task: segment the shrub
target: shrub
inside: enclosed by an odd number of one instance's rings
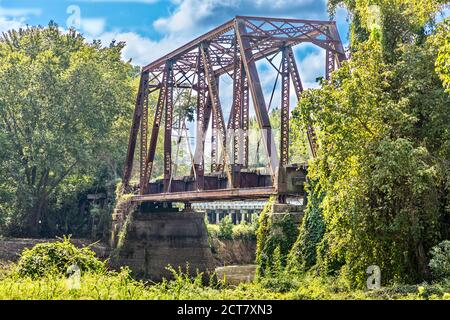
[[[233,224],[230,217],[228,216],[225,217],[225,218],[220,221],[219,228],[219,233],[218,235],[220,239],[231,240],[233,237]]]
[[[320,191],[315,189],[316,183],[312,180],[307,187],[309,200],[306,208],[304,217],[301,224],[299,235],[294,245],[289,254],[288,261],[290,271],[303,272],[310,270],[316,263],[317,259],[317,249],[323,238],[325,231],[325,225],[322,214],[322,209],[320,205],[323,199],[323,196]]]
[[[17,266],[17,272],[19,276],[28,276],[34,278],[43,277],[52,274],[66,275],[67,269],[72,265],[76,265],[80,268],[81,272],[102,272],[106,271],[105,263],[96,258],[95,254],[90,248],[86,247],[80,249],[76,247],[71,243],[69,238],[64,238],[63,241],[48,243],[41,243],[36,245],[30,249],[25,249],[22,254]]]
[[[213,224],[207,223],[209,224],[206,224],[208,234],[210,238],[217,239],[219,237],[220,229],[219,225]]]
[[[292,291],[298,288],[298,285],[294,279],[294,278],[290,277],[285,274],[283,275],[285,276],[280,275],[275,277],[267,276],[263,278],[261,278],[259,282],[262,287],[271,291],[279,293],[285,293],[291,291]]]
[[[429,263],[429,266],[431,270],[433,277],[437,279],[450,278],[450,241],[446,240],[431,249],[431,255],[432,257]]]
[[[255,230],[252,225],[246,222],[241,222],[241,223],[233,227],[232,234],[233,239],[238,239],[247,240],[256,239],[256,235]]]
[[[258,278],[265,275],[268,272],[272,272],[274,268],[276,269],[285,268],[288,254],[296,240],[298,235],[296,223],[293,216],[288,214],[284,215],[274,221],[273,217],[272,206],[274,199],[272,198],[267,203],[260,215],[259,222],[259,226],[257,232],[257,239],[256,262],[257,266],[256,275]]]

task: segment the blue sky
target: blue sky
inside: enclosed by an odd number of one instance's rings
[[[131,59],[135,65],[145,65],[214,27],[238,15],[276,16],[307,19],[319,19],[328,20],[325,0],[0,0],[0,32],[29,25],[46,25],[52,19],[64,29],[74,25],[88,40],[99,39],[107,46],[112,40],[125,41],[127,45],[122,56],[125,60]],[[325,55],[323,51],[311,45],[300,45],[295,51],[305,87],[317,87],[316,77],[323,76]],[[348,29],[347,12],[343,9],[338,9],[336,19],[343,43],[347,43]],[[269,74],[270,66],[262,64],[258,67],[265,81],[264,88],[270,90],[275,73]]]
[[[325,0],[0,0],[0,32],[29,25],[47,25],[50,20],[55,21],[64,31],[73,26],[83,34],[88,41],[100,39],[105,46],[113,40],[124,41],[127,45],[123,53],[124,60],[132,59],[133,64],[143,66],[237,15],[248,15],[322,20],[328,20]],[[301,44],[294,49],[301,77],[305,88],[318,87],[316,79],[324,75],[325,63],[325,53],[320,49],[310,44]],[[268,102],[277,75],[268,63],[260,62],[258,67],[264,93]],[[339,9],[335,18],[344,45],[348,43],[348,29],[347,12],[343,9]],[[232,81],[221,76],[221,98],[224,111],[231,106]],[[295,105],[296,99],[293,88],[291,88],[291,105]],[[281,100],[277,92],[273,100],[276,108]],[[273,60],[276,65],[281,61],[277,58]]]
[[[75,25],[79,31],[85,35],[88,40],[100,39],[106,44],[114,39],[127,42],[128,46],[124,53],[124,59],[132,58],[134,63],[140,65],[146,64],[197,36],[237,15],[254,15],[292,17],[308,19],[328,19],[325,0],[255,0],[251,1],[243,0],[178,0],[0,0],[0,31],[27,25],[46,25],[51,19],[64,28],[70,25]],[[348,29],[345,12],[341,9],[336,17],[342,38],[346,41]],[[300,54],[303,59],[312,54],[318,54],[310,47],[303,50]],[[78,14],[81,19],[76,21]]]

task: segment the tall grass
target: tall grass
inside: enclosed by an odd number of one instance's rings
[[[67,283],[67,279],[59,274],[52,274],[39,278],[35,278],[20,276],[14,272],[14,264],[7,271],[3,270],[0,277],[0,300],[136,300],[205,300],[214,299],[225,300],[292,299],[450,299],[450,281],[433,285],[405,286],[386,288],[371,292],[361,290],[351,291],[334,278],[321,278],[311,275],[294,278],[284,277],[283,282],[278,278],[267,279],[258,283],[248,283],[233,287],[221,281],[214,282],[210,285],[205,285],[202,274],[192,277],[183,272],[172,269],[173,280],[165,280],[159,283],[155,283],[139,281],[132,278],[129,270],[125,268],[118,272],[109,271],[100,273],[87,272],[81,275],[80,289],[70,289]]]

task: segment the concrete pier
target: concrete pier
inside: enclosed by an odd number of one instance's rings
[[[121,246],[118,250],[115,264],[129,266],[136,276],[155,281],[160,281],[163,277],[171,279],[171,274],[166,268],[169,264],[176,269],[180,266],[185,271],[187,262],[191,273],[195,275],[197,268],[199,271],[214,270],[212,254],[208,241],[208,237],[203,213],[189,212],[177,212],[171,212],[140,212],[136,210],[128,226]]]

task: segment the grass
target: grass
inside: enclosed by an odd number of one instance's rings
[[[19,276],[14,271],[16,266],[14,264],[6,265],[0,263],[0,300],[139,300],[176,300],[180,299],[193,300],[207,300],[212,299],[227,300],[292,299],[298,300],[313,299],[450,299],[450,280],[432,285],[425,284],[416,286],[401,286],[385,288],[375,291],[349,290],[335,278],[321,278],[308,275],[290,279],[286,286],[280,279],[266,279],[258,283],[241,284],[235,288],[221,281],[208,287],[203,284],[201,275],[192,278],[180,272],[174,272],[175,279],[158,283],[143,282],[132,279],[129,269],[123,269],[118,272],[107,271],[99,273],[89,272],[81,275],[80,289],[70,289],[65,278],[59,275],[51,275],[35,279],[28,277]]]

